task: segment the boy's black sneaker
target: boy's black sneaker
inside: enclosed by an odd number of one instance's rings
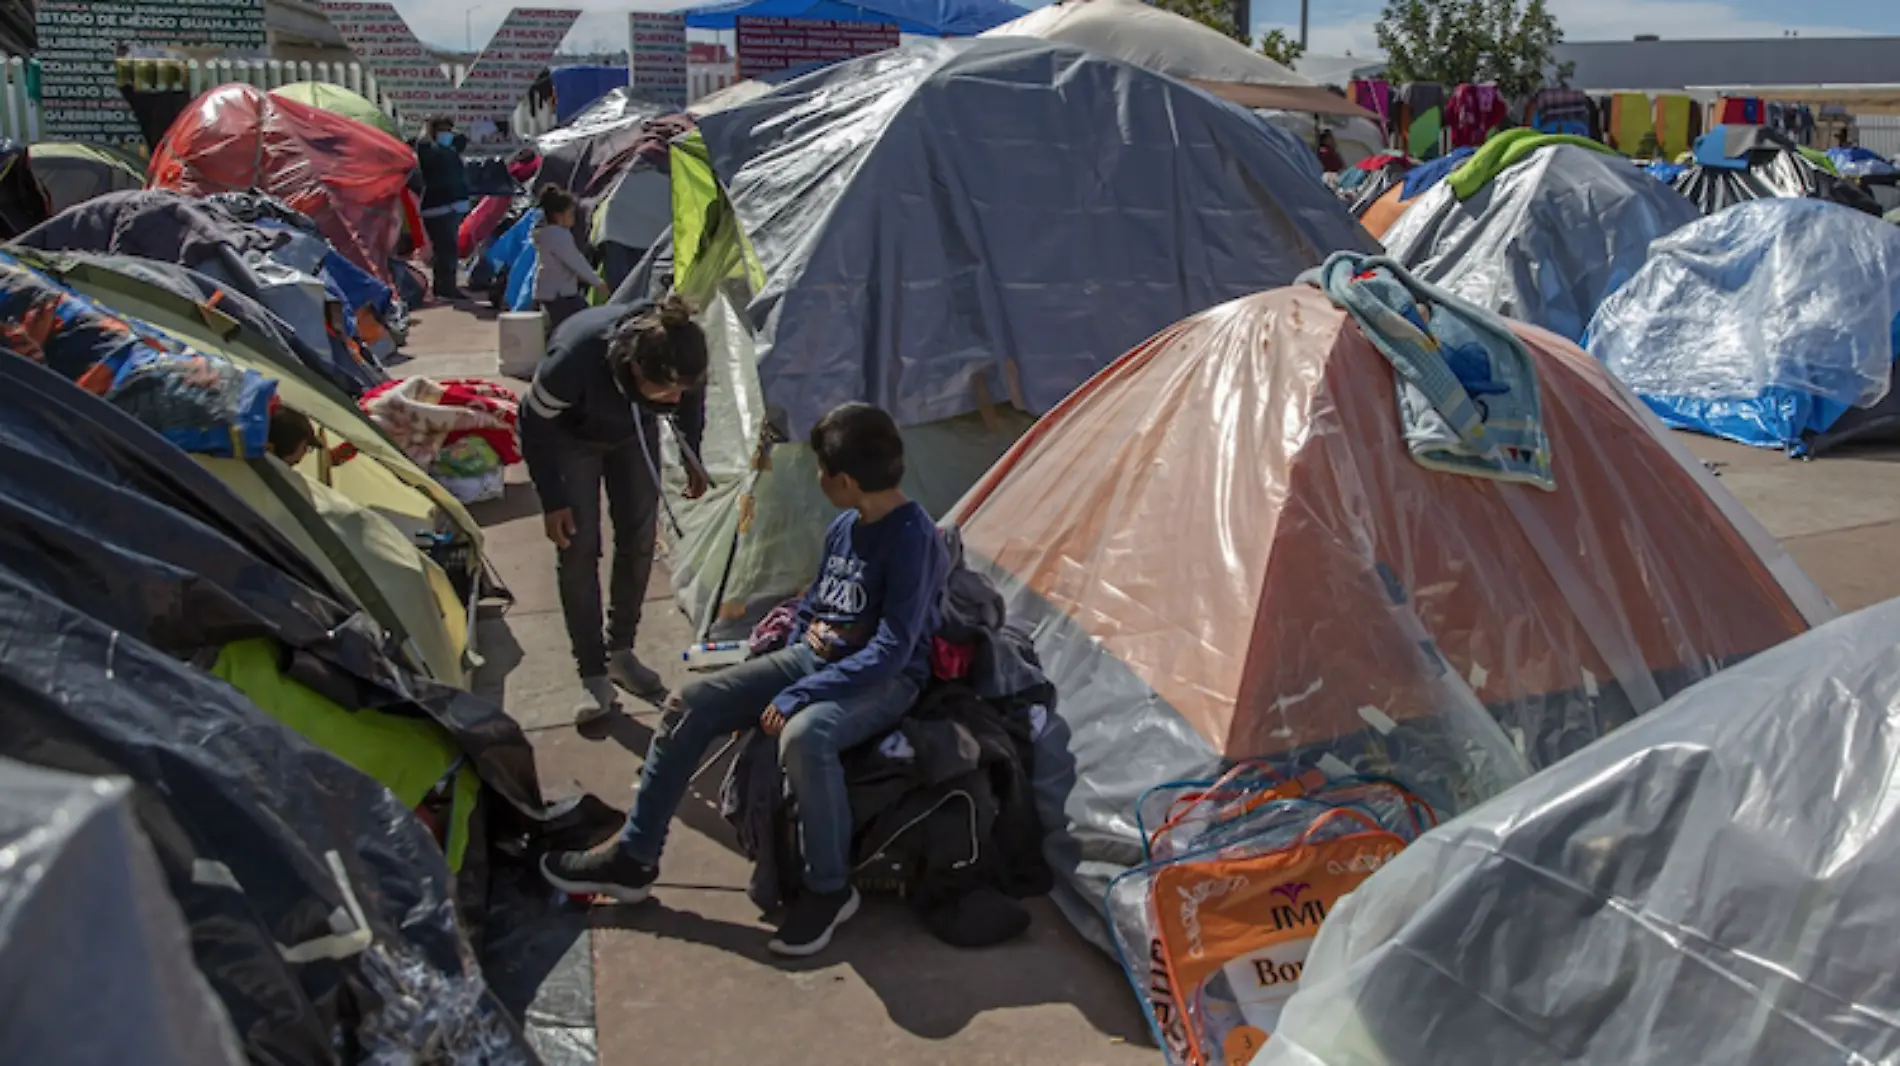
[[[602,895],[624,904],[639,903],[648,898],[658,875],[658,865],[645,865],[625,854],[616,840],[592,851],[549,852],[541,857],[540,866],[545,879],[559,890],[574,895]]]
[[[792,904],[787,917],[768,946],[773,953],[789,957],[807,957],[823,951],[831,941],[834,931],[858,911],[861,897],[854,886],[832,893],[804,893]]]

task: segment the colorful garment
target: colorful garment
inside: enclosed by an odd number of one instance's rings
[[[434,466],[446,447],[465,436],[479,436],[489,444],[505,465],[521,461],[518,427],[519,397],[504,387],[478,380],[414,378],[378,386],[367,392],[359,403],[364,413],[416,463],[426,468]]]
[[[1466,85],[1456,87],[1446,110],[1452,148],[1475,147],[1483,144],[1488,135],[1507,121],[1509,110],[1497,88],[1491,85]]]

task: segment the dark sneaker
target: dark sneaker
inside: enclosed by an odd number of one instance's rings
[[[659,674],[641,662],[630,649],[613,652],[609,659],[608,674],[615,685],[644,700],[657,701],[667,696],[667,689]]]
[[[836,929],[858,912],[861,897],[854,886],[841,891],[822,894],[807,892],[799,897],[791,906],[788,916],[768,945],[769,950],[778,955],[792,957],[807,957],[822,951],[828,946]]]
[[[618,709],[617,695],[611,681],[606,677],[582,678],[585,695],[575,709],[575,725],[586,725],[611,715]]]
[[[592,851],[575,851],[544,854],[540,860],[541,871],[548,882],[561,891],[573,895],[601,895],[627,905],[646,900],[658,875],[658,867],[641,863],[625,854],[617,840]]]

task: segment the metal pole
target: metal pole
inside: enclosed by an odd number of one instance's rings
[[[1300,9],[1299,45],[1303,51],[1307,48],[1309,35],[1309,8],[1310,0],[1301,0]]]

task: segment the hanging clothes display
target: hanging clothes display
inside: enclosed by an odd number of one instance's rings
[[[1725,97],[1718,100],[1716,121],[1711,125],[1761,125],[1765,123],[1766,113],[1762,100],[1755,98],[1737,98]]]
[[[1381,132],[1389,139],[1393,131],[1392,115],[1394,106],[1394,94],[1392,86],[1382,79],[1353,79],[1348,86],[1348,96],[1351,101],[1376,115]]]
[[[1492,131],[1505,124],[1509,116],[1509,110],[1501,94],[1494,85],[1477,85],[1463,84],[1454,89],[1446,109],[1446,118],[1450,133],[1451,148],[1481,146]]]
[[[1671,161],[1690,148],[1699,132],[1699,110],[1688,96],[1681,94],[1662,94],[1655,98],[1652,109],[1652,120],[1657,142],[1658,158]]]
[[[1525,107],[1524,124],[1545,133],[1564,134],[1598,139],[1601,133],[1591,101],[1585,93],[1565,88],[1545,88],[1534,94]]]
[[[1408,83],[1399,89],[1404,137],[1404,147],[1414,158],[1429,159],[1440,154],[1440,142],[1444,121],[1445,89],[1437,83]]]

